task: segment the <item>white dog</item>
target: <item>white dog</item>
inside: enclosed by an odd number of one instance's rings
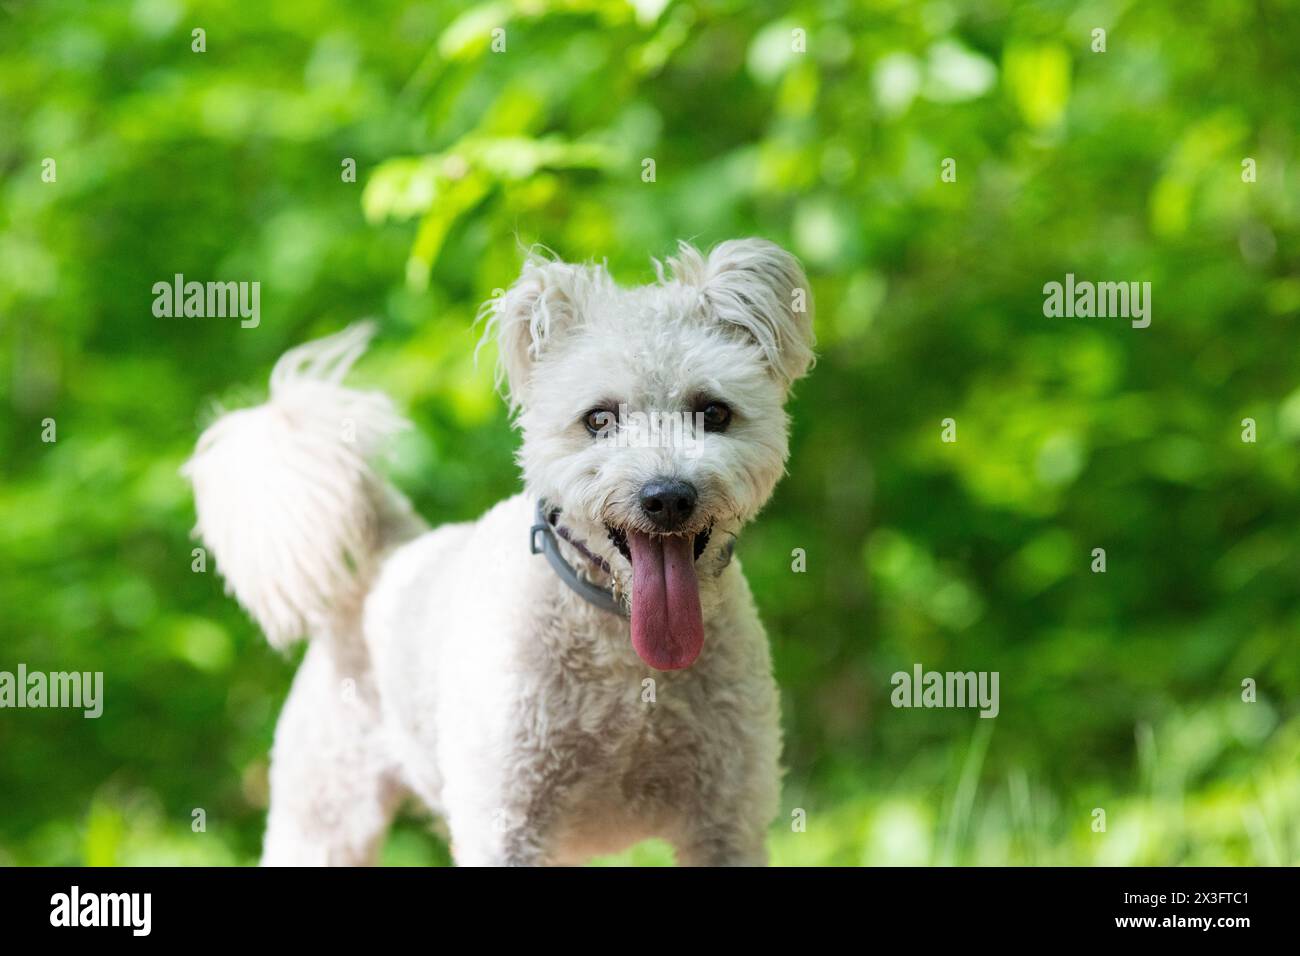
[[[604,269],[529,257],[516,283],[484,307],[521,432],[524,490],[475,521],[429,529],[371,466],[391,434],[404,425],[385,396],[345,388],[340,381],[364,348],[370,332],[361,326],[291,351],[276,364],[266,405],[227,414],[206,431],[185,471],[194,484],[200,533],[234,594],[278,648],[310,634],[311,643],[277,726],[264,864],[360,864],[373,862],[398,804],[411,793],[445,818],[458,864],[573,864],[656,835],[672,843],[682,865],[764,863],[766,829],[777,813],[780,739],[778,701],[766,638],[732,549],[737,535],[768,500],[788,458],[786,393],[811,366],[813,335],[804,275],[795,258],[771,243],[750,239],[722,243],[706,257],[685,243],[650,286],[621,289]]]

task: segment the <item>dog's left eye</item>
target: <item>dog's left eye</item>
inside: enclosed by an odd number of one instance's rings
[[[720,432],[725,430],[730,422],[732,414],[729,406],[722,402],[710,401],[700,409],[703,419],[705,431]]]
[[[599,436],[604,434],[617,423],[617,414],[608,408],[594,408],[587,412],[584,417],[583,422],[589,433],[594,436]]]

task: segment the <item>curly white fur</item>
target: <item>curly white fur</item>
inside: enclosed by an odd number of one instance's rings
[[[788,424],[783,407],[790,385],[811,367],[813,336],[803,272],[791,255],[763,240],[725,242],[707,256],[684,244],[649,287],[621,289],[602,267],[529,256],[517,282],[485,307],[511,403],[518,413],[525,489],[478,520],[425,532],[402,498],[377,478],[371,462],[401,422],[386,399],[340,385],[370,332],[360,328],[289,353],[276,367],[267,405],[227,415],[205,433],[186,471],[194,481],[201,533],[235,594],[277,646],[309,632],[314,639],[277,727],[265,863],[371,863],[398,802],[412,794],[445,817],[461,864],[571,863],[658,834],[673,843],[683,864],[762,863],[765,831],[778,809],[779,705],[765,636],[731,548],[743,525],[759,513],[785,468]],[[705,630],[704,651],[688,670],[655,672],[631,650],[626,620],[582,602],[527,545],[537,499],[560,508],[564,525],[609,571],[565,543],[565,557],[594,581],[635,602],[631,567],[607,530],[644,528],[636,494],[647,480],[665,474],[691,482],[700,492],[692,532],[712,532],[696,566]],[[677,446],[609,448],[593,441],[581,422],[587,409],[612,402],[643,410],[687,411],[706,394],[734,410],[727,431],[702,435],[690,455]]]
[[[197,530],[213,552],[229,588],[261,626],[272,644],[280,648],[314,631],[326,630],[357,607],[379,556],[384,518],[403,506],[375,474],[370,462],[390,436],[407,425],[384,394],[345,389],[340,383],[373,334],[373,327],[361,322],[338,335],[291,350],[278,361],[271,375],[270,400],[263,406],[226,413],[201,436],[196,452],[182,471],[194,485],[198,517]]]

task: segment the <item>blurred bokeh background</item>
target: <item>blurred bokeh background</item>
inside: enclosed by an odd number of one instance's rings
[[[10,0],[0,8],[0,670],[103,670],[106,702],[99,721],[72,711],[0,711],[0,864],[250,863],[257,858],[265,806],[267,749],[296,661],[273,653],[212,574],[191,571],[193,504],[177,471],[215,405],[258,401],[273,360],[288,347],[373,314],[383,335],[356,378],[388,389],[419,425],[395,453],[392,474],[430,520],[468,519],[516,488],[515,438],[491,384],[491,352],[473,364],[475,308],[517,273],[521,246],[541,241],[568,259],[606,259],[619,279],[641,283],[681,236],[703,244],[752,233],[786,244],[805,261],[814,285],[820,364],[796,392],[791,473],[739,548],[772,637],[787,729],[785,814],[771,830],[774,863],[1300,864],[1300,443],[1297,7],[1277,0],[1177,4],[696,0],[296,3]],[[891,708],[891,673],[925,668],[1000,672],[1001,714]],[[1070,271],[1081,279],[1153,283],[1152,323],[1043,317],[1043,285]],[[179,272],[188,279],[261,282],[261,323],[153,316],[151,287]],[[446,862],[439,827],[412,813],[397,827],[384,855],[393,864]],[[618,860],[666,863],[671,852],[651,842]],[[956,420],[958,441],[940,442],[942,419]],[[1091,572],[1093,548],[1106,549],[1107,572]],[[794,548],[806,549],[807,572],[791,572]],[[40,441],[44,419],[56,420],[57,442]]]

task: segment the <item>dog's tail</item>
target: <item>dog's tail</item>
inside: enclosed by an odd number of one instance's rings
[[[231,591],[262,627],[272,646],[284,647],[303,636],[355,630],[356,616],[384,550],[419,533],[423,526],[403,497],[377,474],[371,465],[392,435],[407,425],[385,395],[346,388],[339,383],[364,351],[374,329],[362,322],[334,336],[290,350],[276,363],[270,379],[270,398],[264,405],[226,413],[202,434],[195,453],[181,471],[194,485],[199,533]]]

